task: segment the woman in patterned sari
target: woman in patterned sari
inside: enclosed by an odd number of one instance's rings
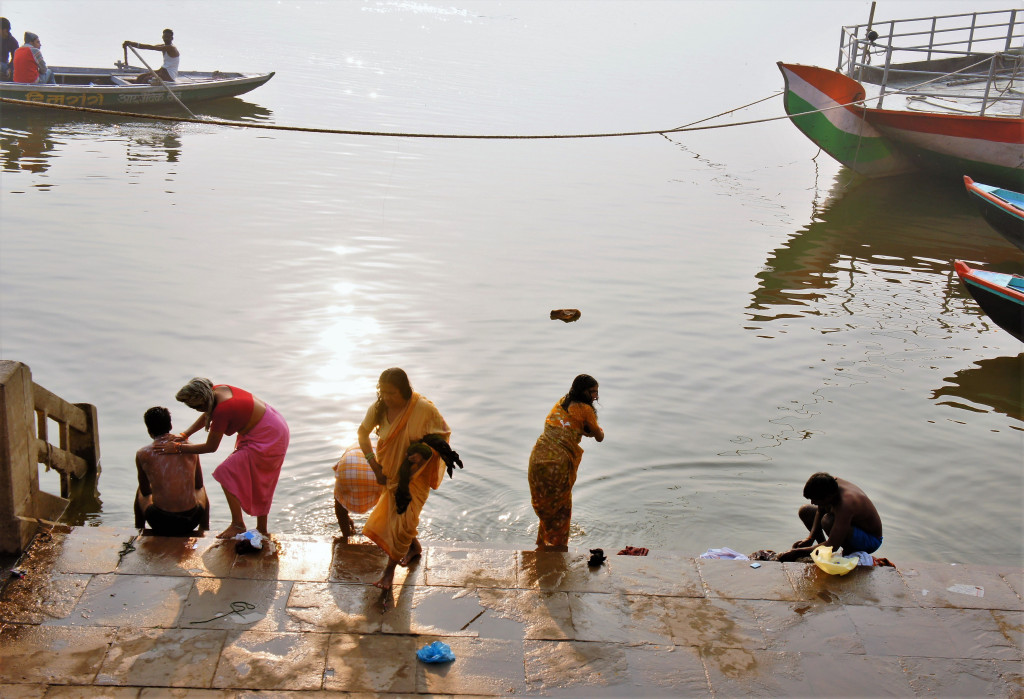
[[[540,521],[537,539],[538,550],[567,551],[572,510],[572,490],[583,453],[579,445],[583,435],[602,442],[605,434],[598,424],[593,402],[598,399],[598,381],[589,375],[581,374],[575,378],[569,392],[552,408],[545,421],[544,431],[535,444],[530,457],[528,475],[533,507]]]
[[[410,445],[430,434],[439,435],[447,442],[451,430],[433,403],[412,390],[406,373],[400,367],[384,370],[378,381],[378,400],[371,406],[358,430],[359,443],[368,463],[384,489],[363,529],[363,534],[383,549],[390,559],[376,585],[385,591],[391,588],[396,565],[407,566],[420,555],[422,548],[416,535],[420,514],[430,491],[439,487],[446,469],[444,461],[432,450],[428,459],[416,458],[409,481],[410,502],[403,513],[398,514],[395,496],[399,481],[399,471]],[[369,436],[375,430],[378,438],[375,452]]]

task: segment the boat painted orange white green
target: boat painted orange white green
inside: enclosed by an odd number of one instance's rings
[[[1017,86],[1024,80],[1024,52],[1019,45],[1024,34],[1024,9],[884,22],[876,25],[889,33],[880,37],[870,24],[844,27],[838,70],[779,62],[785,82],[784,106],[793,123],[815,143],[842,164],[867,177],[883,177],[918,170],[960,177],[964,175],[1014,186],[1024,181],[1024,96]]]

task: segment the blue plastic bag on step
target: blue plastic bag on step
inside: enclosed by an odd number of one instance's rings
[[[416,654],[420,661],[427,663],[433,663],[450,662],[455,660],[455,656],[449,645],[440,641],[435,641],[418,650]]]

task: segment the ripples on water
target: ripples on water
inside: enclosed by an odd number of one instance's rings
[[[195,373],[247,387],[282,410],[294,435],[271,520],[281,532],[334,533],[331,465],[352,441],[382,368],[399,364],[446,415],[467,466],[430,498],[423,522],[424,537],[529,547],[537,530],[525,478],[527,457],[548,409],[581,371],[601,380],[600,416],[609,438],[586,448],[575,496],[574,543],[614,550],[627,544],[696,554],[711,546],[782,549],[802,535],[795,514],[806,475],[825,468],[861,484],[879,505],[886,527],[885,555],[911,560],[1020,560],[1022,430],[1020,345],[981,314],[951,271],[954,257],[1002,271],[1020,271],[1022,258],[976,215],[960,186],[911,177],[864,183],[839,174],[786,121],[744,130],[594,141],[465,142],[273,133],[124,119],[18,116],[5,111],[0,124],[3,236],[0,357],[28,362],[38,382],[71,400],[99,406],[104,468],[99,490],[77,515],[94,523],[129,524],[136,449],[146,440],[140,414],[151,404],[170,404],[179,425],[193,416],[171,396]],[[831,61],[831,38],[802,56],[779,55],[778,42],[750,29],[715,37],[724,53],[709,61],[703,36],[682,47],[673,28],[713,9],[697,4],[474,4],[467,9],[416,3],[262,6],[246,26],[256,44],[196,67],[278,69],[278,76],[248,97],[207,105],[201,113],[225,119],[347,128],[489,133],[611,130],[675,126],[780,90],[775,60]],[[802,3],[774,8],[793,27],[828,14],[826,30],[865,18]],[[212,25],[174,27],[198,62],[232,13],[214,9]],[[580,307],[578,324],[548,321],[550,308]],[[775,116],[782,106],[773,100],[745,117]],[[298,58],[290,38],[300,35],[310,55]]]

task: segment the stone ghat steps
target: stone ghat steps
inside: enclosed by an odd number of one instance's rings
[[[708,560],[657,553],[644,557],[610,555],[604,566],[590,568],[586,550],[560,554],[425,543],[423,556],[407,570],[399,568],[391,595],[372,586],[386,560],[376,546],[337,538],[277,535],[263,552],[243,555],[212,537],[181,539],[137,536],[137,530],[103,527],[57,528],[37,539],[17,565],[25,577],[8,579],[0,597],[0,697],[183,697],[395,695],[698,696],[873,696],[1024,696],[1024,569],[935,564],[858,569],[843,578],[826,575],[810,564],[765,562],[755,570],[747,562]],[[437,639],[449,643],[457,659],[443,666],[420,663],[414,651]]]

